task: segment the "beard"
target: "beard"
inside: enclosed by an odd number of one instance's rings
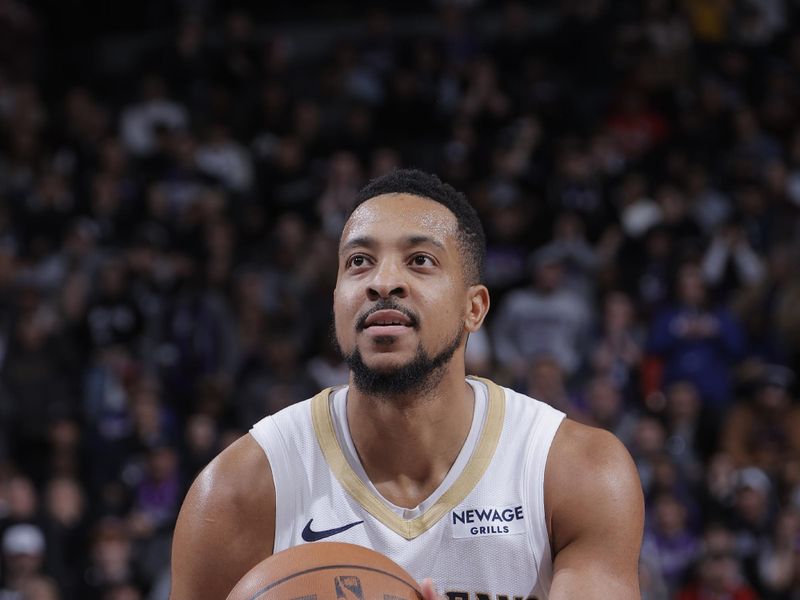
[[[409,362],[389,369],[375,369],[365,363],[358,347],[346,354],[341,348],[334,330],[334,341],[353,376],[353,385],[361,392],[372,396],[385,397],[413,394],[421,394],[431,390],[441,381],[446,367],[461,344],[464,336],[464,324],[462,323],[443,349],[435,355],[430,355],[419,344],[415,356]],[[392,343],[391,335],[385,339],[377,338],[376,342],[380,344]]]

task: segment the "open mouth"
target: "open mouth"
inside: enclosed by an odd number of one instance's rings
[[[369,314],[359,322],[359,330],[371,329],[374,331],[379,331],[385,328],[387,330],[392,329],[414,327],[417,321],[411,316],[401,311],[394,309],[382,309]]]

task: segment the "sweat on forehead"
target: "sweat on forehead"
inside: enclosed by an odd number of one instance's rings
[[[339,245],[346,243],[350,237],[368,234],[368,230],[377,225],[388,225],[390,230],[398,232],[402,231],[410,234],[417,233],[424,233],[440,239],[442,243],[448,236],[457,236],[458,225],[455,215],[446,207],[435,201],[422,197],[409,194],[398,193],[377,196],[363,202],[353,212],[345,225]]]

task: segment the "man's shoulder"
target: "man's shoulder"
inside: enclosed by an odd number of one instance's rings
[[[236,536],[264,525],[266,534],[272,536],[274,510],[270,512],[269,507],[275,504],[275,491],[271,468],[267,456],[252,436],[245,434],[221,452],[202,470],[193,483],[184,501],[178,523],[193,527],[203,524],[199,530],[223,532],[216,536]]]
[[[629,452],[616,436],[605,430],[586,425],[565,418],[554,439],[548,460],[545,481],[546,504],[549,505],[554,527],[559,523],[566,524],[572,535],[578,535],[581,529],[592,529],[596,527],[593,521],[611,523],[618,522],[620,518],[639,519],[635,516],[643,513],[642,489],[637,470]]]
[[[251,500],[258,502],[257,498],[272,492],[271,471],[266,454],[250,434],[245,434],[221,452],[202,470],[193,486],[193,491],[207,501],[214,500],[215,503],[240,505]]]
[[[606,430],[580,423],[569,418],[565,418],[563,423],[556,435],[553,445],[554,458],[559,462],[568,462],[572,468],[580,471],[595,472],[599,469],[608,469],[617,470],[624,469],[634,466],[628,451],[619,439],[612,433]]]
[[[557,435],[549,456],[545,476],[545,512],[554,560],[554,574],[551,594],[560,597],[585,597],[587,589],[592,591],[591,597],[639,598],[638,565],[643,532],[644,506],[642,489],[634,463],[622,443],[611,433],[566,419]]]
[[[275,493],[270,467],[266,455],[250,434],[243,436],[219,454],[195,479],[184,502],[176,525],[173,543],[172,566],[173,598],[223,598],[243,574],[272,552],[274,533]]]

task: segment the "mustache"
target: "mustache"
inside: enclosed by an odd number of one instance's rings
[[[417,328],[419,320],[417,315],[409,309],[399,304],[395,300],[389,299],[382,299],[366,311],[358,316],[356,323],[356,327],[357,331],[361,331],[365,328],[365,324],[368,318],[377,311],[384,310],[395,310],[402,313],[410,320],[410,327]]]

